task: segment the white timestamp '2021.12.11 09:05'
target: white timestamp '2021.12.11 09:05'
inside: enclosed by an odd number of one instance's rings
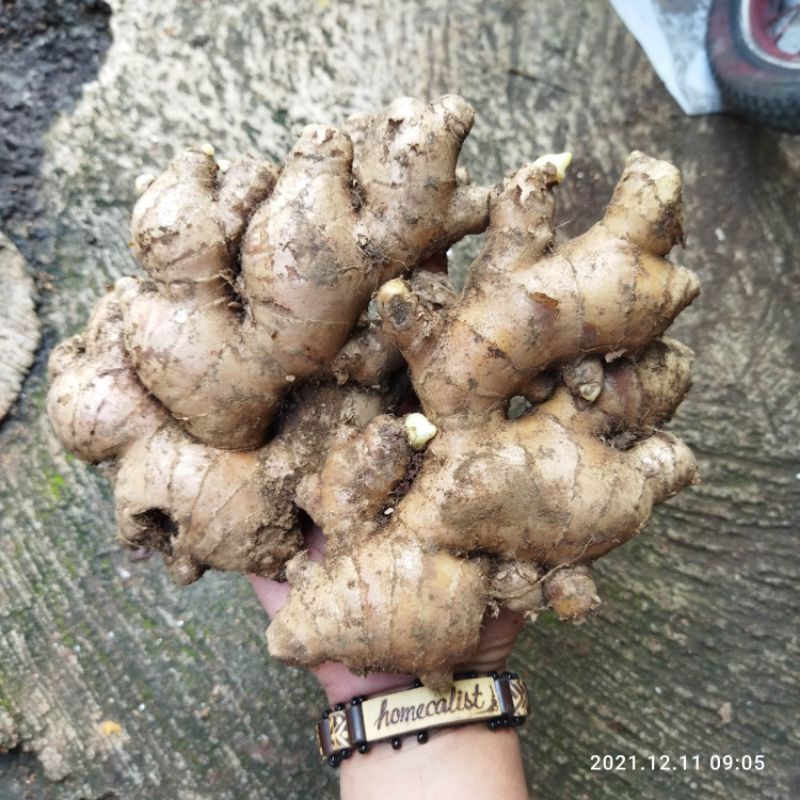
[[[676,757],[664,754],[641,757],[633,754],[592,754],[589,768],[593,771],[637,771],[641,770],[660,771],[699,771],[705,769],[713,771],[763,771],[766,767],[766,759],[764,754],[745,754],[741,755],[719,754],[702,755],[698,754],[683,754]]]

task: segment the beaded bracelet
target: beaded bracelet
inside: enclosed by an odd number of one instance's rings
[[[325,711],[316,726],[316,735],[321,757],[336,768],[356,750],[362,754],[368,753],[374,743],[388,741],[396,751],[401,748],[403,738],[414,734],[419,744],[427,743],[430,730],[486,722],[491,730],[522,725],[529,712],[528,689],[516,673],[490,673],[483,675],[472,673],[456,676],[449,690],[436,693],[417,680],[411,687],[368,697],[358,696]]]

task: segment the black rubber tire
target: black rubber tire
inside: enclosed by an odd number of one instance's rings
[[[741,0],[714,0],[710,14],[707,37],[707,45],[711,67],[719,86],[726,108],[762,124],[794,133],[800,133],[800,69],[780,66],[765,59],[748,45],[742,32],[740,22]]]

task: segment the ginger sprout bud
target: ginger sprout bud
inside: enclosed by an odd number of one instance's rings
[[[589,382],[591,383],[582,384],[578,389],[579,394],[586,400],[592,404],[599,396],[602,389],[602,384],[595,382]]]
[[[542,167],[549,163],[555,167],[556,171],[556,179],[558,183],[562,183],[566,176],[566,172],[572,160],[572,154],[569,152],[563,152],[558,154],[547,154],[539,157],[533,163],[533,167]]]
[[[410,446],[415,449],[423,449],[428,442],[437,434],[437,428],[422,413],[411,413],[405,417],[405,429]]]
[[[378,291],[377,299],[378,303],[386,303],[394,297],[401,295],[409,295],[410,291],[404,280],[399,278],[395,278],[383,284]]]

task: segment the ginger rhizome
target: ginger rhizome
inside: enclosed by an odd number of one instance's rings
[[[342,129],[307,126],[282,168],[248,157],[222,170],[207,147],[184,152],[157,180],[143,180],[132,223],[132,248],[147,277],[122,279],[98,305],[85,332],[61,344],[52,355],[48,410],[60,439],[82,459],[111,464],[120,539],[128,546],[158,548],[176,581],[191,582],[209,568],[236,570],[289,580],[289,599],[268,630],[269,651],[288,662],[309,665],[335,659],[358,671],[385,669],[415,673],[437,686],[474,653],[484,617],[504,607],[532,616],[548,605],[563,619],[581,622],[599,602],[590,564],[640,531],[656,506],[696,480],[696,466],[688,447],[661,429],[689,389],[692,351],[662,334],[699,292],[695,275],[665,257],[683,238],[680,175],[673,165],[633,152],[602,220],[584,234],[556,247],[554,191],[569,161],[564,154],[538,158],[494,187],[471,186],[456,162],[474,116],[467,102],[450,95],[428,105],[405,97],[378,114],[354,118]],[[448,247],[465,235],[484,231],[486,240],[458,297],[440,270]],[[324,561],[311,561],[302,539],[305,514],[328,535]]]

